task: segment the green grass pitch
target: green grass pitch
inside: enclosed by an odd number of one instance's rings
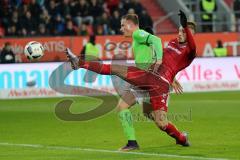
[[[141,107],[137,104],[131,109],[134,116],[134,122],[137,138],[141,148],[140,150],[133,153],[126,153],[114,152],[119,148],[123,146],[126,142],[117,114],[115,110],[99,118],[86,122],[69,122],[63,121],[57,118],[54,112],[55,104],[64,99],[72,99],[75,101],[70,110],[74,113],[83,112],[90,109],[89,106],[94,106],[102,101],[86,97],[33,99],[15,100],[0,100],[0,160],[7,160],[86,160],[104,159],[109,160],[135,159],[140,160],[146,159],[149,160],[161,159],[166,160],[172,159],[176,160],[186,159],[217,160],[221,158],[226,159],[240,159],[240,92],[214,92],[212,93],[189,93],[178,96],[172,95],[169,107],[169,117],[177,126],[181,130],[187,131],[190,135],[191,147],[187,148],[175,145],[175,141],[162,132],[158,130],[154,124],[141,116]],[[108,97],[110,102],[113,97]]]

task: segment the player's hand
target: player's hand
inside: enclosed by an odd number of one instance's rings
[[[182,10],[179,10],[179,14],[178,14],[180,17],[180,22],[183,28],[187,27],[187,18],[185,14]]]
[[[161,64],[162,64],[162,60],[158,60],[157,62],[152,65],[149,69],[149,71],[154,73],[158,74],[158,70]]]
[[[175,79],[174,79],[173,83],[171,85],[174,90],[176,94],[182,94],[183,92],[183,88],[179,82]]]

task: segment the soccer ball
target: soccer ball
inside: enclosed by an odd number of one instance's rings
[[[25,45],[24,52],[25,56],[31,61],[32,60],[40,59],[44,54],[44,48],[41,43],[34,41],[29,42],[26,46]]]

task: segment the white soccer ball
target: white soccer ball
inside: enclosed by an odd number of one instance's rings
[[[41,43],[34,41],[29,42],[26,46],[25,45],[24,52],[25,56],[31,61],[32,60],[40,59],[44,54],[44,48]]]

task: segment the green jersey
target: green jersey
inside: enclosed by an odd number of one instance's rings
[[[148,70],[149,67],[158,60],[162,59],[162,54],[163,52],[161,40],[160,38],[149,33],[143,30],[139,29],[135,31],[134,30],[132,37],[133,38],[132,47],[134,55],[135,62],[137,67],[144,70]]]

